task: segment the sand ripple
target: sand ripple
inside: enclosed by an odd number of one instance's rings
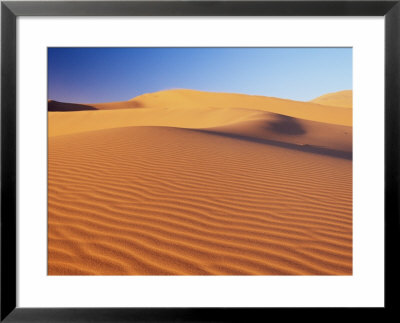
[[[94,131],[49,138],[49,153],[48,274],[53,275],[321,275],[348,275],[352,273],[352,163],[349,159],[294,149],[265,142],[244,140],[218,133],[226,130],[205,131],[163,127],[138,126]]]

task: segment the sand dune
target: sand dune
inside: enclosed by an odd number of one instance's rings
[[[71,111],[78,111],[76,106],[89,107],[88,109],[81,108],[81,110],[102,110],[135,109],[127,114],[134,119],[137,112],[140,117],[147,113],[157,117],[160,113],[149,111],[142,111],[147,109],[156,108],[168,109],[168,112],[181,111],[198,114],[204,111],[219,111],[226,112],[226,108],[230,111],[234,109],[269,112],[281,114],[297,118],[314,121],[350,126],[352,125],[352,112],[345,108],[328,106],[322,106],[316,103],[295,101],[262,96],[258,96],[239,94],[206,92],[190,90],[171,90],[145,94],[134,98],[128,101],[104,103],[97,103],[71,104]],[[67,111],[68,104],[49,100],[49,111]],[[51,105],[55,103],[63,106],[63,110],[57,110]],[[113,113],[110,111],[101,115],[108,119]],[[224,117],[230,117],[226,116],[224,112]]]
[[[49,120],[48,124],[50,137],[55,136],[96,130],[134,126],[163,126],[189,128],[201,128],[214,127],[249,120],[257,119],[263,116],[265,113],[261,111],[245,109],[217,109],[210,108],[196,109],[176,109],[159,107],[161,108],[143,109],[126,109],[102,111],[83,111],[66,113],[58,112],[50,112],[48,115]]]
[[[326,151],[339,151],[347,156],[351,156],[352,148],[352,127],[304,120],[283,115],[246,109],[191,109],[154,109],[150,111],[145,109],[141,110],[128,110],[62,113],[49,113],[49,137],[106,129],[134,126],[154,126],[175,127],[200,130],[233,136],[241,136],[253,141],[268,140],[272,143],[277,142],[302,146],[304,150],[308,146],[318,147]]]
[[[68,112],[77,111],[94,110],[98,110],[94,107],[89,105],[82,104],[70,103],[61,102],[53,100],[48,100],[48,111],[57,112]]]
[[[204,129],[199,130],[207,133],[223,135],[228,137],[233,138],[283,147],[304,151],[343,158],[352,159],[352,127],[334,125],[323,123],[304,120],[276,114],[269,114],[257,120],[246,121],[230,125]]]
[[[186,90],[172,90],[143,95],[130,101],[87,105],[99,111],[77,111],[73,113],[49,112],[49,136],[54,136],[105,129],[133,126],[164,126],[186,128],[204,128],[217,127],[247,121],[266,119],[270,118],[271,113],[282,115],[298,119],[351,127],[352,123],[352,110],[340,107],[322,106],[317,104],[272,98],[237,94],[214,93]]]
[[[309,102],[317,103],[322,105],[335,106],[337,107],[352,108],[353,104],[353,95],[352,90],[344,90],[346,91],[341,91],[333,93],[326,94],[319,97]]]
[[[48,111],[69,112],[77,111],[94,110],[109,110],[126,109],[141,108],[140,103],[133,101],[122,101],[118,102],[100,103],[84,103],[86,104],[61,102],[53,100],[48,100]]]
[[[198,108],[202,109],[206,107],[211,108],[238,108],[254,110],[271,112],[308,120],[344,125],[352,126],[352,113],[346,109],[338,107],[325,106],[323,107],[319,104],[311,102],[303,102],[264,96],[224,93],[198,91],[181,89],[145,94],[132,99],[131,102],[135,102],[140,106],[149,108],[156,107],[160,107],[176,109],[183,108]]]
[[[170,91],[133,99],[140,108],[102,111],[49,112],[48,173],[48,275],[350,275],[352,271],[352,139],[351,114],[344,113],[347,109],[283,100],[285,104],[268,107],[246,102],[242,95],[230,102],[237,102],[240,107],[226,105],[212,94],[200,101],[201,92]],[[329,112],[314,116],[311,111],[318,108]],[[188,93],[193,99],[180,98]],[[211,105],[210,97],[217,101]]]

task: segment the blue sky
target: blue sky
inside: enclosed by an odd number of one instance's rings
[[[326,93],[349,89],[352,89],[352,48],[347,48],[48,48],[48,98],[64,102],[93,103],[128,100],[141,94],[169,89],[183,88],[207,91],[239,93],[270,96],[303,101],[307,101]]]

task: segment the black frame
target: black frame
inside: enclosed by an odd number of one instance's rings
[[[350,1],[320,0],[308,1],[264,0],[262,1],[91,1],[87,2],[27,1],[5,1],[1,3],[1,176],[1,281],[0,322],[11,322],[181,322],[249,322],[269,319],[269,314],[279,314],[281,320],[288,315],[306,315],[307,319],[323,320],[327,316],[336,316],[339,309],[259,308],[93,308],[16,308],[16,146],[16,17],[21,16],[385,16],[385,308],[363,309],[368,318],[383,320],[382,315],[394,314],[400,306],[398,295],[399,291],[399,268],[396,264],[400,245],[399,188],[400,166],[399,134],[400,82],[400,0],[354,0]],[[346,313],[359,315],[360,309],[342,309]],[[323,317],[318,317],[323,310]],[[336,319],[344,319],[341,315]]]

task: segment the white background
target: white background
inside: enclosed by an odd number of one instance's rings
[[[383,306],[384,250],[384,18],[367,17],[355,18],[314,18],[242,17],[211,18],[189,17],[70,18],[18,17],[18,142],[18,307],[127,307],[168,306],[191,307],[201,306],[214,307],[343,306]],[[47,276],[47,56],[47,47],[54,46],[107,46],[195,46],[334,47],[353,46],[354,129],[353,134],[353,230],[353,276],[88,276]]]

